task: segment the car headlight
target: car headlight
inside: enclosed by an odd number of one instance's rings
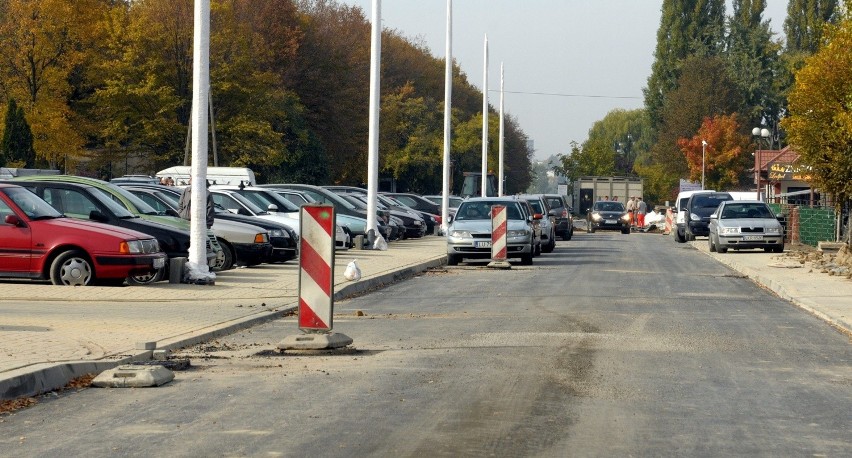
[[[629,214],[625,214],[621,216],[621,220],[629,222],[630,221],[630,217]]]
[[[740,232],[740,228],[738,227],[722,227],[724,228],[720,228],[720,232],[719,233],[723,235],[730,235],[739,234]]]
[[[602,216],[598,213],[592,213],[592,219],[595,221],[600,221],[602,218]]]
[[[509,230],[511,231],[507,231],[507,237],[525,237],[529,235],[531,233],[527,230]]]
[[[693,221],[701,221],[701,217],[698,215],[694,213],[691,213],[690,215],[690,219]]]
[[[124,241],[120,242],[119,247],[119,252],[123,254],[136,254],[145,253],[143,241],[139,240],[132,240],[128,241]]]
[[[764,229],[764,232],[767,234],[780,234],[781,232],[781,227],[768,227]]]
[[[285,232],[284,230],[280,229],[273,229],[269,231],[269,235],[272,237],[284,237],[286,233]]]
[[[457,238],[472,238],[471,233],[468,231],[458,230],[454,230],[450,233],[450,237]]]

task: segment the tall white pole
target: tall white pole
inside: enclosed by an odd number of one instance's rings
[[[702,140],[702,173],[701,186],[702,190],[705,189],[705,152],[707,144],[706,140]]]
[[[442,229],[445,234],[448,227],[449,211],[450,179],[451,127],[451,119],[452,75],[452,0],[447,0],[446,52],[445,73],[444,137],[443,154],[443,174],[441,215],[442,219]]]
[[[372,7],[371,50],[370,81],[369,114],[368,160],[368,176],[367,191],[368,195],[367,210],[367,231],[372,231],[377,239],[381,236],[378,230],[377,219],[378,160],[380,93],[381,32],[381,0],[373,0]]]
[[[195,204],[191,205],[190,242],[188,268],[192,279],[194,273],[201,273],[200,278],[209,272],[206,259],[207,228],[206,223],[206,185],[208,150],[208,125],[207,121],[209,93],[210,10],[210,0],[196,0],[194,10],[193,102],[192,117],[192,126],[191,201]]]
[[[487,163],[488,141],[488,42],[486,34],[484,42],[484,59],[483,86],[482,90],[483,94],[483,119],[482,142],[481,179],[481,197],[487,197]]]
[[[499,162],[498,195],[503,197],[504,193],[504,81],[503,62],[501,62],[500,85],[500,95],[499,118]]]

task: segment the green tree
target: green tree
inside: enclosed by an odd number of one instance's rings
[[[834,201],[840,206],[852,197],[852,51],[852,16],[846,16],[838,27],[827,29],[826,44],[805,62],[805,66],[797,73],[795,86],[789,94],[789,116],[782,120],[782,125],[786,130],[790,143],[801,156],[802,162],[812,167],[813,185],[821,190],[834,196]]]
[[[436,193],[440,188],[442,180],[443,149],[442,110],[434,100],[414,96],[414,87],[409,84],[402,87],[397,93],[384,96],[382,102],[382,122],[380,126],[380,148],[382,165],[381,170],[386,174],[394,177],[401,188],[423,193]]]
[[[769,21],[763,21],[762,16],[766,6],[766,0],[734,0],[733,5],[733,14],[730,18],[725,57],[728,64],[728,73],[744,98],[740,114],[744,117],[743,123],[749,125],[776,125],[782,109],[782,95],[783,89],[779,84],[781,42],[773,40]]]
[[[806,54],[814,54],[822,43],[823,31],[826,24],[835,23],[838,18],[838,0],[788,0],[787,14],[783,27],[786,37],[786,48],[789,53],[795,53],[802,52]]]
[[[650,188],[666,197],[677,186],[678,180],[688,175],[688,167],[684,156],[678,146],[678,140],[685,137],[690,138],[697,132],[705,118],[738,112],[743,103],[737,85],[730,79],[726,64],[721,57],[702,58],[697,56],[684,60],[682,74],[678,81],[678,86],[667,99],[656,141],[646,157],[640,158],[641,164],[638,168],[642,176],[648,178]]]
[[[17,105],[14,99],[10,99],[8,104],[4,122],[4,129],[2,135],[2,142],[0,142],[0,166],[21,167],[30,168],[34,166],[35,162],[35,153],[33,149],[33,137],[30,126],[26,120],[23,109]]]
[[[652,65],[652,72],[648,80],[648,86],[644,90],[646,107],[652,127],[656,129],[662,121],[662,112],[668,93],[676,88],[680,72],[681,61],[691,55],[712,56],[718,55],[723,51],[724,39],[725,4],[723,0],[664,0],[659,28],[657,34],[657,43],[654,55],[655,59]]]

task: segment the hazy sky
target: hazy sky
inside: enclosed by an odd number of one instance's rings
[[[662,1],[642,0],[453,0],[453,56],[470,82],[481,89],[483,81],[484,38],[487,33],[489,49],[489,101],[493,108],[499,108],[500,64],[504,65],[504,105],[506,113],[516,118],[524,132],[535,142],[536,158],[543,159],[553,154],[569,152],[571,141],[584,142],[594,122],[601,120],[610,110],[642,108],[644,99],[642,91],[650,74]],[[445,57],[446,0],[381,0],[381,12],[384,28],[398,30],[405,36],[425,43],[435,56]],[[788,0],[767,0],[768,6],[763,19],[770,19],[772,28],[780,37]],[[343,3],[361,6],[369,20],[372,13],[372,0],[338,0]]]

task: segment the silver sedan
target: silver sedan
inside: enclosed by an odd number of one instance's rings
[[[784,249],[784,237],[783,228],[773,211],[764,202],[733,200],[722,202],[710,218],[708,243],[710,252],[726,253],[729,249],[757,249],[762,248],[767,251],[781,253]]]

